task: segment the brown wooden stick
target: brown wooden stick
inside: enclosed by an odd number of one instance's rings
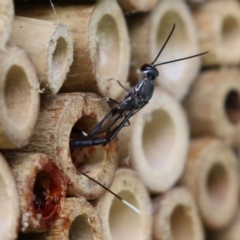
[[[202,138],[191,141],[186,168],[181,180],[181,185],[186,186],[191,192],[196,202],[203,221],[207,227],[217,229],[224,227],[232,220],[236,212],[238,206],[239,186],[239,178],[237,160],[232,150],[224,143],[218,140],[210,138]]]
[[[21,223],[20,230],[23,232],[43,232],[50,228],[59,215],[61,210],[66,192],[66,183],[60,171],[54,163],[43,154],[39,153],[31,153],[27,154],[21,153],[6,153],[6,156],[11,166],[16,183],[19,197],[21,216]]]
[[[99,1],[95,4],[58,5],[56,8],[57,17],[54,13],[49,4],[45,5],[29,5],[28,3],[17,6],[16,9],[17,14],[23,16],[34,17],[51,21],[56,21],[68,26],[73,35],[74,45],[74,61],[66,80],[63,85],[62,91],[91,91],[98,92],[104,96],[108,96],[115,99],[120,96],[123,90],[115,81],[107,81],[112,78],[119,79],[125,86],[128,72],[130,57],[130,46],[125,21],[121,10],[115,1]]]
[[[39,107],[39,92],[38,94],[39,85],[35,70],[30,60],[25,51],[18,47],[9,45],[5,52],[0,52],[0,114],[0,148],[18,148],[24,145],[26,145],[30,138],[37,119]]]
[[[147,239],[151,240],[151,229],[152,225],[151,208],[150,209],[151,203],[147,191],[145,187],[135,172],[129,169],[119,169],[116,174],[112,185],[110,189],[128,202],[136,207],[141,211],[141,215],[139,215],[125,205],[118,199],[111,194],[107,192],[102,196],[100,198],[97,203],[97,209],[100,217],[102,221],[103,229],[103,240],[118,239]]]
[[[0,239],[12,240],[17,238],[18,229],[19,225],[20,212],[19,207],[19,200],[15,181],[14,180],[12,173],[6,161],[0,152],[0,207],[0,224],[1,228],[0,235]]]
[[[172,60],[179,58],[185,57],[199,53],[199,47],[196,30],[189,9],[184,1],[172,0],[161,1],[150,14],[142,14],[130,15],[128,19],[131,40],[132,52],[130,74],[130,81],[134,84],[140,80],[140,77],[137,71],[143,63],[151,63],[156,57],[167,38],[175,22],[176,26],[175,30],[172,36],[161,55],[156,63]],[[160,75],[156,81],[157,83],[171,92],[179,99],[183,98],[187,92],[191,83],[198,73],[200,65],[200,58],[194,58],[194,59],[182,61],[177,63],[173,63],[157,67]]]
[[[217,1],[209,1],[202,5],[193,12],[194,18],[197,26],[200,43],[201,50],[204,51],[209,50],[209,53],[203,56],[203,66],[209,66],[227,64],[240,64],[240,48],[239,44],[240,36],[240,6],[238,1],[232,0],[227,1],[219,0]]]
[[[180,239],[203,240],[204,238],[204,234],[202,226],[201,221],[198,214],[197,209],[190,193],[184,188],[174,188],[162,195],[163,196],[158,197],[153,200],[153,239],[156,240]]]
[[[125,12],[129,12],[133,11],[134,13],[137,12],[147,12],[152,10],[156,5],[158,1],[156,0],[152,0],[148,1],[144,0],[118,0],[118,1],[120,5],[123,9]]]
[[[168,93],[164,90],[156,87],[154,94],[148,105],[141,110],[131,121],[131,126],[123,128],[119,135],[120,161],[124,159],[123,150],[129,150],[125,153],[125,157],[130,155],[130,161],[134,168],[138,173],[140,177],[146,185],[149,191],[157,193],[165,191],[173,186],[182,173],[184,169],[188,147],[188,129],[187,120],[182,108],[178,102]]]
[[[240,146],[240,141],[239,137],[240,133],[240,127],[239,123],[240,119],[240,87],[239,82],[240,76],[240,72],[238,68],[222,68],[220,69],[204,71],[193,84],[191,91],[184,101],[184,106],[185,106],[191,127],[191,132],[193,136],[211,135],[222,139],[236,147]]]
[[[109,110],[108,105],[95,94],[87,94],[74,93],[70,94],[59,94],[55,96],[44,96],[42,99],[42,105],[35,132],[29,145],[21,151],[41,151],[54,161],[68,179],[68,194],[72,196],[78,196],[82,195],[88,199],[93,199],[98,197],[104,192],[103,188],[81,174],[79,170],[88,174],[93,178],[102,183],[108,187],[113,180],[117,165],[117,142],[115,139],[105,146],[94,146],[81,149],[70,150],[69,145],[70,138],[84,137],[71,131],[73,127],[88,132],[102,119]]]
[[[10,38],[10,43],[15,44],[24,48],[28,53],[36,69],[37,74],[44,92],[53,94],[58,92],[64,81],[71,65],[73,60],[73,43],[72,36],[68,28],[61,24],[57,24],[46,21],[22,17],[15,16],[13,24],[12,32]]]

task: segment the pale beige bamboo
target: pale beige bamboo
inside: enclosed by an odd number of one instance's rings
[[[156,193],[163,192],[173,186],[183,172],[188,149],[188,138],[189,132],[186,117],[181,106],[175,98],[164,90],[156,86],[154,94],[148,105],[141,110],[131,121],[131,126],[123,128],[119,134],[120,143],[119,144],[120,161],[123,161],[125,157],[130,157],[130,162],[133,167],[138,173],[140,177],[146,185],[149,191]]]
[[[39,234],[25,234],[20,236],[20,240],[63,240],[84,239],[89,240],[87,239],[105,240],[103,237],[103,231],[101,223],[99,217],[95,208],[83,198],[79,197],[77,198],[66,198],[65,200],[64,207],[59,218],[55,222],[50,230],[45,233]]]
[[[9,38],[11,31],[14,15],[14,8],[13,1],[11,0],[1,0],[0,3],[0,50],[5,50],[6,45],[9,39]]]
[[[26,50],[34,64],[38,77],[40,80],[41,88],[44,93],[57,93],[62,85],[65,79],[73,60],[73,41],[72,36],[67,26],[46,21],[29,18],[15,16],[13,24],[12,32],[9,40],[11,44],[17,45],[22,47]]]
[[[43,232],[50,228],[54,222],[58,217],[63,206],[63,201],[66,194],[66,183],[61,172],[53,162],[46,157],[46,155],[39,153],[6,153],[6,157],[11,167],[16,182],[19,198],[20,210],[21,214],[20,221],[20,228],[21,232]]]
[[[147,191],[145,187],[135,172],[129,169],[118,169],[113,182],[110,189],[121,197],[140,210],[141,214],[139,215],[131,209],[125,205],[118,199],[114,196],[108,192],[101,196],[97,203],[97,209],[102,222],[103,228],[103,239],[105,240],[116,239],[123,240],[141,239],[150,240],[151,238],[152,217],[151,214],[151,203]]]
[[[38,94],[39,84],[35,70],[30,60],[25,51],[18,47],[9,45],[5,52],[0,52],[0,114],[0,148],[18,148],[26,145],[30,138],[37,119],[39,107],[39,92]]]
[[[228,143],[236,147],[240,146],[240,104],[240,84],[239,86],[240,72],[237,67],[235,68],[225,68],[203,71],[193,85],[191,91],[186,98],[184,102],[191,128],[191,132],[193,136],[211,135],[212,136],[218,137],[224,140]]]
[[[240,38],[240,6],[238,1],[232,0],[224,1],[226,0],[218,0],[216,1],[208,1],[207,3],[203,4],[193,12],[194,17],[197,27],[198,31],[198,35],[200,42],[200,47],[202,51],[209,50],[209,53],[203,56],[203,66],[209,66],[227,64],[240,64],[240,44],[239,46]]]
[[[42,100],[42,106],[34,134],[29,145],[21,151],[40,151],[48,155],[57,165],[61,169],[68,180],[68,194],[71,196],[78,196],[82,195],[88,199],[92,199],[96,198],[102,194],[104,190],[103,188],[81,174],[78,169],[88,174],[93,178],[102,183],[107,187],[112,183],[117,166],[117,142],[115,139],[105,146],[95,146],[72,150],[70,152],[69,144],[70,138],[85,137],[81,135],[71,133],[73,126],[81,130],[88,132],[101,120],[109,110],[107,103],[99,99],[96,94],[71,93],[69,94],[59,94],[55,96],[45,96]]]
[[[169,35],[174,23],[176,24],[175,30],[167,45],[156,63],[177,59],[199,53],[199,45],[196,30],[190,11],[187,6],[186,3],[181,0],[169,0],[167,1],[160,1],[151,13],[147,14],[142,14],[130,15],[128,19],[132,50],[131,66],[130,71],[130,80],[133,84],[139,81],[140,77],[137,71],[143,63],[152,63]],[[168,90],[175,95],[177,99],[182,99],[187,92],[191,83],[198,73],[200,65],[200,58],[195,58],[193,59],[165,65],[157,67],[160,75],[155,82]]]
[[[219,229],[226,226],[233,218],[236,212],[238,206],[239,186],[239,177],[237,160],[232,150],[224,143],[222,141],[211,138],[199,138],[191,141],[186,168],[181,180],[180,183],[191,191],[199,210],[199,212],[205,225],[210,228]]]
[[[126,13],[127,12],[147,12],[152,10],[156,5],[158,1],[159,0],[118,0],[118,1],[120,5]]]
[[[197,209],[191,195],[185,188],[174,188],[159,197],[154,198],[152,202],[153,208],[153,240],[167,240],[171,239],[178,240],[201,240],[205,239],[202,225],[198,214]]]
[[[19,206],[19,200],[16,185],[11,171],[6,161],[0,152],[0,207],[0,224],[1,228],[0,235],[0,239],[8,240],[12,240],[17,238],[18,229],[20,213]]]
[[[40,18],[51,21],[59,22],[68,26],[73,35],[74,45],[74,61],[66,80],[63,85],[62,91],[92,91],[100,93],[101,95],[116,98],[120,96],[123,90],[115,81],[107,81],[111,78],[119,79],[125,86],[127,78],[130,58],[130,47],[128,35],[124,17],[122,12],[116,1],[99,1],[95,4],[56,5],[56,9],[57,17],[49,4],[33,5],[20,3],[16,8],[17,15]]]

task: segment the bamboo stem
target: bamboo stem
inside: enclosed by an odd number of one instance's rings
[[[197,27],[198,31],[198,35],[200,42],[200,47],[202,51],[209,50],[209,53],[203,56],[203,66],[210,66],[226,64],[240,64],[240,48],[239,44],[240,38],[240,6],[238,1],[232,0],[225,1],[221,0],[217,1],[208,1],[207,3],[203,4],[193,12],[194,17]]]
[[[147,0],[149,1],[143,0],[118,0],[118,1],[120,5],[126,13],[127,12],[132,12],[130,11],[139,12],[147,12],[152,10],[156,5],[158,1],[156,0]]]
[[[27,144],[30,138],[37,119],[39,107],[39,96],[38,89],[39,85],[35,71],[33,66],[25,51],[15,46],[8,46],[5,52],[0,52],[0,72],[1,70],[0,80],[0,148],[18,148]]]
[[[103,188],[81,174],[79,170],[88,174],[93,178],[102,183],[107,187],[112,183],[117,165],[117,142],[115,139],[105,146],[95,146],[70,150],[69,145],[70,138],[78,138],[83,136],[74,135],[72,131],[72,127],[88,132],[102,119],[109,110],[107,104],[100,99],[96,94],[88,94],[72,93],[70,94],[59,94],[55,96],[44,96],[42,99],[42,105],[35,131],[30,143],[23,151],[41,151],[51,158],[62,171],[68,180],[68,194],[71,196],[83,196],[88,199],[92,199],[96,198],[102,194],[104,190]]]
[[[180,0],[169,0],[167,1],[160,1],[153,11],[148,14],[138,14],[129,16],[128,21],[131,40],[132,52],[130,72],[130,81],[134,84],[140,80],[140,76],[137,74],[137,70],[143,63],[151,63],[156,57],[168,36],[175,22],[176,26],[175,30],[165,49],[164,50],[156,63],[177,59],[199,53],[199,47],[196,30],[193,21],[192,17],[186,3]],[[165,65],[157,67],[160,75],[157,79],[157,83],[171,92],[178,99],[182,99],[188,91],[190,85],[198,73],[200,66],[200,58],[193,58],[193,59]]]
[[[72,36],[70,32],[67,27],[61,24],[57,24],[46,21],[22,17],[15,16],[13,24],[12,32],[10,38],[10,43],[16,45],[23,47],[28,53],[36,69],[37,75],[40,80],[41,86],[44,90],[45,93],[57,93],[62,85],[65,79],[73,60],[73,43]]]
[[[191,91],[184,101],[185,106],[191,127],[191,132],[193,137],[208,135],[221,138],[228,143],[236,147],[240,147],[240,138],[239,140],[240,130],[240,88],[239,82],[240,76],[240,72],[238,68],[220,68],[222,69],[204,71],[194,83],[192,87]]]
[[[84,91],[97,92],[104,96],[108,96],[115,99],[121,95],[123,90],[115,81],[107,81],[112,78],[119,79],[125,86],[128,73],[130,57],[130,46],[124,17],[122,12],[116,1],[99,1],[95,4],[58,5],[56,8],[57,17],[49,5],[32,5],[27,3],[17,6],[16,11],[18,15],[33,17],[50,21],[56,21],[68,26],[72,33],[74,42],[74,60],[67,78],[62,87],[61,91]]]
[[[21,232],[40,232],[45,231],[50,228],[59,215],[61,210],[66,192],[66,184],[60,171],[54,163],[47,158],[44,154],[36,153],[31,153],[27,154],[21,153],[6,153],[6,156],[11,166],[16,183],[19,197],[21,216]]]
[[[238,205],[239,182],[239,178],[237,160],[232,150],[224,143],[218,140],[210,138],[200,138],[191,141],[188,157],[188,159],[185,171],[180,182],[183,186],[187,187],[191,192],[196,202],[203,221],[207,227],[217,229],[224,227],[232,220],[236,212]]]
[[[102,221],[103,229],[103,240],[116,239],[123,239],[127,240],[138,239],[151,239],[151,233],[152,221],[150,205],[151,205],[149,197],[147,191],[145,187],[135,172],[129,169],[119,169],[116,174],[112,185],[110,189],[121,197],[128,202],[136,207],[141,211],[141,215],[139,215],[131,209],[129,208],[111,194],[107,192],[101,196],[97,203],[97,209],[100,217]]]
[[[0,235],[0,239],[8,240],[12,240],[17,238],[18,229],[20,213],[19,206],[19,200],[16,185],[11,171],[6,161],[0,152],[0,207],[0,224],[1,228]]]
[[[156,240],[180,239],[203,240],[204,238],[204,234],[202,226],[201,221],[198,214],[197,209],[191,195],[186,189],[182,188],[174,188],[167,192],[163,195],[154,199],[152,203],[153,205],[153,239]]]
[[[156,193],[165,191],[173,186],[183,172],[187,154],[188,146],[188,127],[186,117],[180,104],[168,93],[164,90],[156,87],[153,97],[147,106],[140,111],[138,113],[131,122],[130,129],[126,127],[119,133],[120,162],[127,156],[130,156],[130,161],[133,167],[138,173],[140,177],[146,185],[149,191]],[[123,150],[128,151],[123,155]]]

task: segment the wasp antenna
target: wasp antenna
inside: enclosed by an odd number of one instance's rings
[[[196,57],[203,55],[208,53],[210,51],[208,51],[198,54],[187,57],[174,60],[161,63],[154,65],[152,66],[156,67],[157,66],[166,64],[180,61]]]
[[[125,200],[123,199],[118,195],[109,189],[99,182],[94,179],[88,175],[84,173],[81,171],[79,171],[81,174],[93,181],[97,184],[104,188],[104,189],[112,194],[117,198],[123,203],[127,206],[132,210],[139,214],[140,216],[141,212],[141,211]]]
[[[154,64],[162,52],[170,38],[175,28],[175,24],[174,22],[173,27],[171,31],[164,44],[160,50],[158,54],[155,59],[151,64],[152,66]]]

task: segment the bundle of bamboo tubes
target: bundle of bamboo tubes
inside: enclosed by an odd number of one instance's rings
[[[237,240],[240,232],[239,210],[240,176],[239,172],[240,128],[240,2],[236,0],[128,0],[68,1],[56,0],[52,3],[47,1],[22,1],[0,0],[0,113],[0,240],[28,239],[41,240],[110,239],[199,240],[208,239]],[[154,64],[162,64],[156,67],[159,73],[155,81],[154,93],[148,104],[131,118],[114,139],[104,145],[72,148],[69,142],[85,138],[90,131],[107,116],[111,108],[123,101],[129,90],[145,78],[139,69],[144,64]],[[170,62],[207,51],[206,55],[176,62]],[[166,41],[175,23],[175,30],[165,46]],[[111,130],[103,125],[103,134]],[[156,57],[163,46],[160,56]]]

